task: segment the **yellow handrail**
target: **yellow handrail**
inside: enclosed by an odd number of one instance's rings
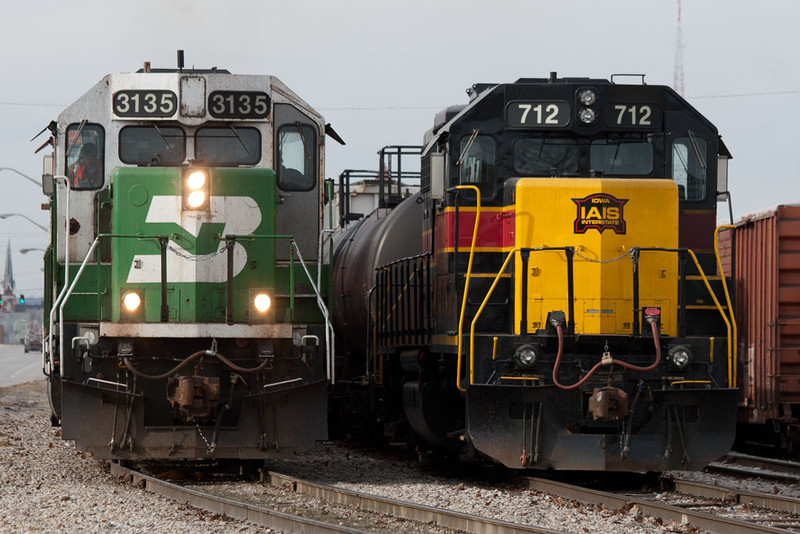
[[[733,345],[733,350],[729,354],[729,381],[730,387],[737,387],[737,373],[736,367],[738,348],[738,332],[733,309],[727,285],[725,274],[720,260],[718,238],[720,230],[725,229],[734,229],[735,225],[721,225],[715,229],[714,240],[714,248],[717,265],[720,275],[732,325]],[[731,254],[731,262],[736,261]]]
[[[474,383],[474,371],[475,367],[474,362],[474,336],[476,323],[499,281],[506,269],[510,260],[520,248],[516,247],[511,251],[510,251],[500,269],[475,315],[471,323],[470,330],[470,384]]]
[[[728,358],[730,363],[732,352],[732,329],[730,321],[721,306],[707,279],[707,277],[702,269],[696,256],[691,249],[687,249],[695,264],[709,293],[726,325],[727,330]],[[729,364],[728,373],[728,382],[730,386],[732,383],[732,372],[731,367]]]
[[[477,239],[478,226],[481,208],[481,195],[478,186],[457,186],[456,189],[461,190],[471,189],[475,191],[476,195],[476,208],[474,226],[466,277],[458,328],[457,357],[457,387],[461,392],[465,392],[466,388],[462,384],[461,376],[462,362],[462,345],[463,323],[467,301],[469,285],[474,255],[474,251]],[[455,234],[455,243],[458,243],[459,236]]]

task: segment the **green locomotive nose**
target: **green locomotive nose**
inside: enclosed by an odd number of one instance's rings
[[[119,168],[114,172],[112,200],[112,234],[109,238],[112,257],[112,321],[202,323],[228,321],[230,311],[233,322],[250,322],[251,288],[274,288],[276,247],[274,210],[276,194],[275,173],[269,169],[213,168],[194,169],[172,168]],[[126,305],[126,298],[134,300],[138,297],[139,306]]]

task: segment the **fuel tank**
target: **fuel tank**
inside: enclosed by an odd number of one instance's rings
[[[333,285],[332,290],[332,312],[334,327],[337,333],[337,345],[347,354],[358,358],[364,355],[367,347],[369,322],[370,290],[375,285],[376,267],[403,258],[422,253],[422,228],[425,204],[420,192],[408,198],[392,209],[378,208],[368,215],[334,235],[335,248],[332,266]]]

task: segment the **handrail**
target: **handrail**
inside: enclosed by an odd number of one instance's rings
[[[327,360],[326,365],[328,378],[332,386],[335,382],[335,374],[333,371],[333,364],[334,360],[332,356],[334,337],[327,307],[324,303],[318,288],[310,274],[300,251],[299,247],[293,238],[290,243],[294,248],[298,256],[298,258],[315,293],[318,306],[324,317],[327,337],[328,331],[330,331],[331,341],[331,350],[327,352],[326,356]]]
[[[63,181],[65,188],[65,214],[64,235],[65,273],[64,286],[52,305],[49,316],[47,350],[50,352],[50,358],[49,373],[45,373],[49,376],[54,373],[53,350],[53,329],[55,322],[56,309],[66,293],[69,283],[69,236],[70,194],[69,180],[65,175],[53,177],[53,181]],[[56,238],[56,246],[54,252],[54,277],[55,275],[55,267],[58,261],[58,244]],[[42,355],[42,368],[45,369],[45,349],[43,346]],[[59,374],[61,374],[61,360],[59,363]]]
[[[324,317],[326,333],[326,370],[329,380],[334,384],[333,361],[333,353],[334,335],[328,311],[321,296],[317,285],[313,280],[293,236],[289,235],[251,235],[232,235],[218,236],[219,239],[228,242],[234,242],[238,240],[254,240],[259,238],[288,239],[296,252],[308,279],[315,292],[318,306]],[[63,311],[66,304],[82,274],[89,259],[101,238],[120,238],[157,239],[161,241],[169,237],[162,235],[127,234],[98,234],[92,244],[77,273],[71,285],[68,285],[69,262],[65,263],[65,285],[60,295],[53,305],[50,316],[50,339],[49,344],[52,348],[52,333],[55,313],[57,306],[59,313],[59,336],[62,341],[64,324]],[[293,311],[294,293],[294,285],[290,283],[290,310]],[[59,347],[60,362],[63,362],[63,342],[60,342]],[[290,272],[290,278],[294,274]]]
[[[328,380],[333,384],[335,383],[335,376],[333,367],[334,363],[334,345],[335,339],[333,329],[330,320],[329,312],[322,297],[317,284],[315,284],[300,251],[299,247],[292,235],[273,235],[263,234],[231,235],[227,234],[219,238],[232,242],[239,240],[272,239],[290,239],[290,253],[293,249],[297,254],[298,258],[310,284],[315,293],[318,307],[323,316],[325,322],[326,340],[326,372]],[[294,311],[294,271],[293,267],[294,255],[290,254],[289,282],[290,290],[290,313],[293,318]],[[321,240],[318,248],[321,250]]]
[[[64,348],[64,321],[63,317],[64,308],[75,287],[80,279],[92,253],[95,249],[99,241],[100,237],[98,236],[93,241],[88,252],[76,274],[75,278],[64,295],[64,296],[59,306],[59,360],[60,364],[59,369],[59,374],[63,376]],[[69,269],[69,265],[67,264],[64,268]]]
[[[475,368],[474,361],[474,342],[475,326],[490,297],[507,267],[510,260],[521,248],[517,247],[508,253],[504,262],[497,274],[485,297],[475,315],[470,326],[470,377],[469,384],[471,385],[474,381],[474,372]],[[459,344],[461,337],[459,333]],[[459,352],[459,362],[460,360],[460,350]],[[525,302],[521,303],[524,307]],[[526,299],[523,294],[523,299]]]
[[[477,238],[479,220],[481,208],[481,194],[478,186],[456,186],[455,189],[460,190],[473,189],[476,194],[476,208],[474,225],[466,276],[458,327],[457,356],[457,387],[459,391],[466,392],[466,388],[462,384],[461,372],[462,366],[462,350],[463,324],[466,307],[474,254]],[[460,236],[456,233],[455,238],[456,245]]]
[[[735,376],[732,370],[733,365],[732,356],[732,329],[731,324],[709,282],[694,252],[690,249],[644,248],[633,247],[630,251],[688,253],[693,260],[697,269],[727,328],[728,358],[728,382],[730,387],[735,387]],[[554,248],[548,247],[532,248],[517,247],[510,251],[494,279],[494,280],[471,323],[470,332],[470,380],[468,385],[474,383],[474,348],[475,326],[497,284],[506,269],[511,257],[517,252],[526,251],[533,251],[538,252],[556,250],[567,250],[571,247],[562,247]],[[460,380],[461,374],[461,345],[462,331],[459,323],[458,348],[458,384],[459,390],[463,391]],[[461,321],[463,321],[463,304],[462,307]],[[633,311],[638,314],[638,309]],[[521,298],[526,299],[525,294]],[[526,306],[523,301],[522,306]],[[730,310],[730,301],[728,305]]]
[[[714,247],[717,266],[721,279],[732,326],[733,338],[733,349],[732,354],[729,354],[729,383],[733,387],[737,387],[737,373],[736,364],[738,357],[738,330],[732,305],[725,275],[720,258],[718,237],[721,229],[736,229],[735,225],[720,225],[715,229],[714,238]],[[736,260],[731,254],[732,262]]]

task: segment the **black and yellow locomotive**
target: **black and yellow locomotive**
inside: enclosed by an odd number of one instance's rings
[[[338,345],[334,405],[347,431],[376,432],[469,456],[489,457],[511,468],[632,471],[700,468],[727,452],[734,438],[737,396],[731,311],[714,249],[718,191],[725,191],[728,153],[714,126],[669,87],[617,81],[553,76],[471,87],[469,104],[450,107],[438,114],[422,148],[420,192],[400,203],[392,194],[383,195],[380,209],[348,226],[334,253],[332,303]],[[403,177],[395,172],[385,190],[390,193]]]

